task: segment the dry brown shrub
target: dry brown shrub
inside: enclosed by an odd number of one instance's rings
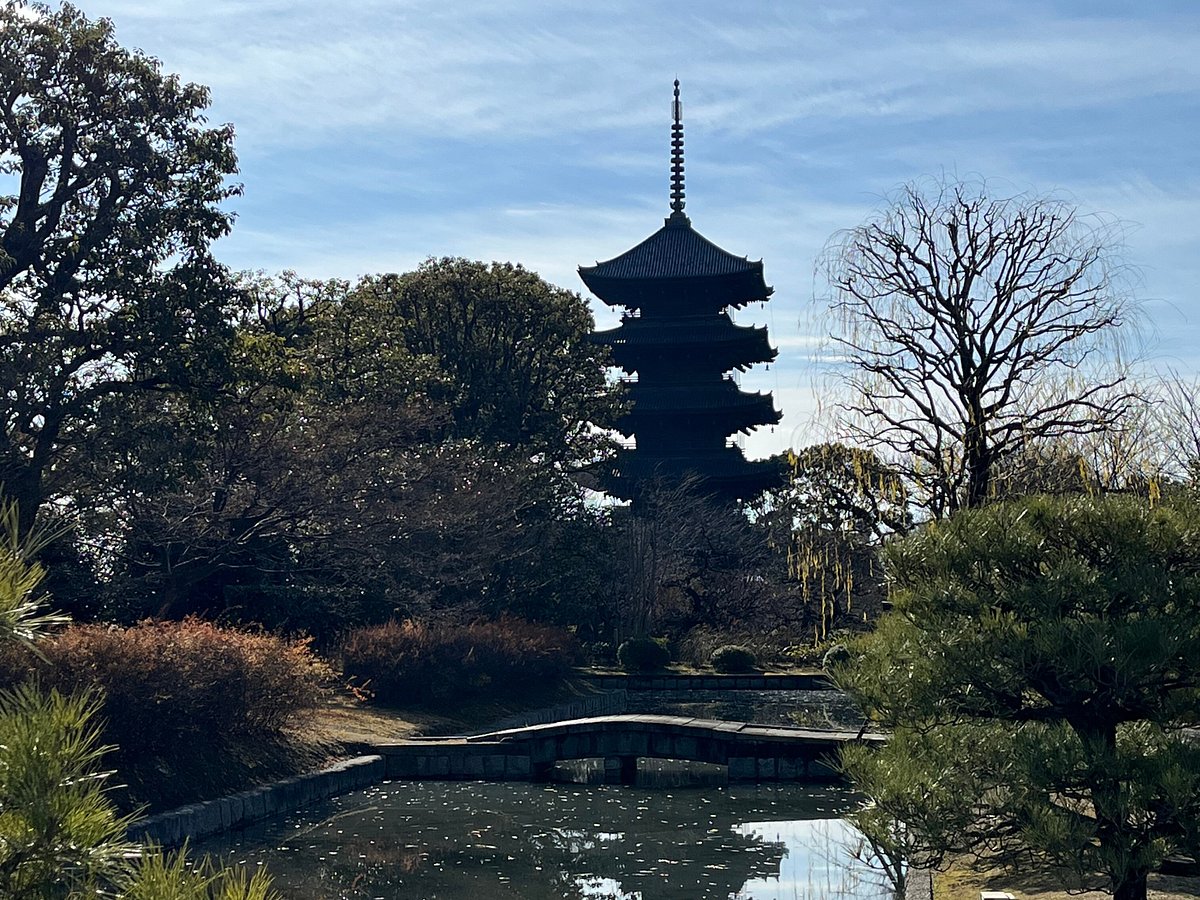
[[[33,675],[46,687],[55,687],[66,693],[98,687],[103,695],[104,741],[118,745],[123,757],[151,755],[181,747],[218,745],[227,740],[271,737],[317,704],[330,669],[313,655],[305,641],[288,641],[269,634],[238,631],[195,619],[178,622],[145,622],[132,627],[77,625],[39,643],[37,652],[8,650],[0,656],[0,683],[11,684]]]
[[[509,617],[493,621],[482,621],[463,626],[410,620],[356,629],[349,634],[342,648],[345,675],[367,685],[381,701],[389,703],[430,703],[482,695],[502,696],[553,683],[566,675],[577,660],[578,652],[573,636],[563,630]]]

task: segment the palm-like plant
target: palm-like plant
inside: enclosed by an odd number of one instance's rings
[[[69,621],[68,616],[50,611],[37,592],[46,574],[36,559],[41,550],[61,535],[62,531],[35,525],[32,530],[21,532],[19,528],[19,512],[16,503],[0,499],[0,644],[18,642],[35,649],[36,641],[52,629]]]

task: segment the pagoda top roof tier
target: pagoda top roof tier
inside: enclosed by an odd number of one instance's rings
[[[647,304],[673,306],[679,301],[700,300],[703,306],[716,309],[726,306],[738,306],[767,299],[772,292],[763,279],[763,263],[729,253],[695,231],[681,210],[675,210],[658,231],[625,253],[591,267],[579,267],[579,274],[590,290],[607,304],[639,308]]]

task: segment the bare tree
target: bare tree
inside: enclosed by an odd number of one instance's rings
[[[619,593],[615,639],[645,635],[666,624],[688,627],[701,623],[719,623],[748,616],[763,598],[765,591],[761,576],[767,565],[767,549],[752,529],[742,509],[715,501],[704,493],[700,480],[691,477],[678,481],[654,478],[645,488],[635,508],[623,509],[617,519],[619,539],[614,577]],[[687,612],[666,610],[670,596],[682,600]]]
[[[1114,258],[1119,236],[1114,224],[1082,215],[1062,201],[1022,195],[993,199],[981,184],[939,183],[905,185],[871,221],[834,237],[822,264],[831,288],[832,350],[844,363],[835,367],[843,398],[836,406],[841,438],[897,459],[931,514],[938,517],[987,501],[997,465],[1030,444],[1102,431],[1120,420],[1133,396],[1120,365],[1122,328],[1134,312]]]
[[[1130,493],[1156,500],[1163,485],[1179,479],[1166,461],[1172,437],[1162,423],[1164,407],[1160,382],[1121,383],[1114,390],[1138,395],[1136,400],[1125,399],[1122,418],[1104,429],[1025,444],[998,464],[993,474],[991,496],[1003,499],[1039,494],[1083,494]]]
[[[1163,469],[1169,477],[1193,486],[1200,482],[1200,378],[1186,379],[1174,370],[1167,372],[1160,380],[1157,392],[1157,402],[1154,407],[1155,423]]]

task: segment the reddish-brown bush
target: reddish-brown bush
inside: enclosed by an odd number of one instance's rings
[[[122,757],[152,755],[187,746],[214,746],[230,739],[267,737],[316,704],[329,670],[309,650],[305,642],[290,642],[271,635],[241,632],[191,618],[182,622],[143,623],[129,628],[80,624],[38,643],[39,658],[28,651],[8,650],[0,662],[0,683],[12,683],[34,674],[45,687],[55,687],[66,693],[99,687],[103,695],[104,741],[118,745]]]
[[[381,701],[391,703],[437,703],[452,699],[485,695],[500,696],[552,683],[562,678],[576,661],[577,652],[573,637],[563,630],[510,618],[486,621],[463,626],[407,621],[356,629],[349,634],[343,646],[344,673],[367,686]]]

